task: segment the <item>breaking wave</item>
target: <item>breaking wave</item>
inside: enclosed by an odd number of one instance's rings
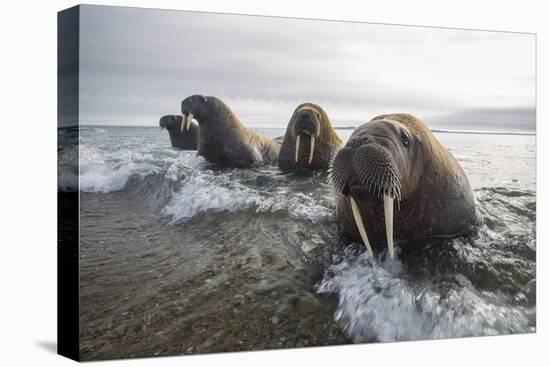
[[[328,195],[328,185],[310,189],[297,191],[293,186],[294,178],[281,174],[276,167],[269,167],[246,169],[221,169],[210,165],[193,151],[181,151],[168,148],[163,144],[140,145],[127,142],[116,149],[111,148],[108,141],[102,141],[102,145],[94,144],[85,136],[80,138],[80,149],[79,153],[80,171],[78,175],[80,191],[89,193],[134,192],[146,192],[158,199],[158,193],[162,192],[163,198],[157,202],[164,205],[158,212],[171,218],[172,223],[186,222],[196,214],[207,211],[235,211],[252,209],[258,212],[287,212],[292,218],[310,220],[323,220],[331,218],[333,214],[333,204]],[[73,182],[75,173],[66,170],[59,175],[61,185],[63,175],[74,175],[66,180]],[[310,177],[303,177],[305,181],[315,179]],[[96,128],[92,133],[99,134]],[[159,181],[151,177],[160,177]]]
[[[473,241],[458,239],[437,243],[427,249],[408,254],[401,260],[367,258],[365,253],[358,256],[349,254],[331,267],[318,287],[319,293],[337,293],[339,302],[334,318],[355,342],[379,341],[383,342],[495,335],[534,332],[536,325],[534,265],[526,263],[521,267],[510,267],[505,271],[497,266],[499,262],[519,261],[518,256],[513,254],[508,240],[484,227]],[[491,272],[479,265],[486,262],[497,264]],[[499,252],[487,251],[487,244],[501,248]],[[508,279],[514,279],[515,283],[509,284]],[[441,267],[444,257],[446,263]]]
[[[195,174],[182,184],[181,188],[173,197],[164,210],[166,214],[172,216],[173,220],[177,222],[185,221],[191,218],[196,214],[203,211],[235,211],[252,208],[259,212],[271,212],[286,211],[292,218],[311,220],[321,220],[333,217],[329,205],[324,205],[313,197],[300,192],[290,193],[283,188],[267,193],[245,186],[238,182],[233,182],[227,177],[223,177],[200,174]]]

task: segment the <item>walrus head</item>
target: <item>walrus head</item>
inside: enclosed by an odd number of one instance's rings
[[[174,129],[178,126],[181,121],[182,116],[172,115],[166,115],[162,117],[161,117],[159,121],[159,125],[161,128],[161,130],[166,129],[170,131]]]
[[[225,106],[222,101],[214,97],[209,97],[201,95],[193,95],[184,99],[181,104],[181,110],[185,119],[189,121],[195,119],[199,125],[206,122],[213,117],[213,113],[217,112],[219,110],[218,106]]]
[[[308,164],[311,164],[313,157],[315,144],[315,140],[319,137],[321,129],[320,125],[321,123],[321,111],[310,104],[301,104],[295,111],[291,119],[294,123],[292,127],[292,130],[296,138],[295,145],[295,163],[298,163],[300,148],[300,142],[302,137],[308,137],[310,141],[310,146],[308,160]]]
[[[204,128],[211,127],[209,122],[217,122],[231,120],[236,124],[241,125],[240,121],[230,108],[220,99],[214,96],[193,95],[184,99],[181,104],[181,109],[184,119],[190,121],[194,119],[198,124]]]
[[[303,168],[312,169],[327,168],[336,151],[341,148],[342,143],[333,128],[326,112],[318,105],[311,103],[301,103],[294,111],[287,126],[287,129],[282,144],[281,152],[279,156],[279,166],[283,169],[288,169]]]
[[[205,106],[208,102],[208,98],[204,96],[200,95],[193,95],[184,99],[181,104],[181,111],[182,109],[184,124],[183,122],[182,131],[184,127],[188,130],[194,118],[199,123],[203,118],[205,114],[206,106]]]
[[[159,123],[161,130],[166,129],[170,132],[177,132],[177,134],[183,134],[189,131],[193,125],[197,125],[193,120],[193,115],[166,115],[160,119]]]
[[[380,217],[380,207],[383,206],[387,245],[390,257],[394,257],[393,238],[393,211],[395,201],[398,208],[417,190],[422,173],[422,137],[417,134],[412,124],[422,123],[411,116],[398,121],[384,115],[360,126],[352,134],[345,147],[338,152],[331,165],[329,178],[332,188],[335,192],[344,196],[350,203],[354,221],[368,252],[372,257],[372,249],[369,242],[368,231],[364,224],[367,220],[371,224],[376,216]],[[383,227],[381,217],[373,227]]]

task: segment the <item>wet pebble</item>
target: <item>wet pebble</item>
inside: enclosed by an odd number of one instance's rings
[[[256,300],[257,296],[257,294],[253,291],[248,291],[246,294],[247,300],[248,298],[251,302],[252,301]]]
[[[204,349],[207,349],[211,347],[215,344],[215,340],[212,338],[208,339],[200,346]]]
[[[306,296],[298,299],[294,307],[294,309],[299,316],[304,317],[309,315],[313,313],[317,307],[318,305],[318,301],[314,298],[310,296]]]

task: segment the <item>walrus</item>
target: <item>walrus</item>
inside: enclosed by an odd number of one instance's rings
[[[298,168],[317,169],[327,169],[336,152],[342,147],[342,142],[333,128],[326,112],[318,105],[311,103],[303,103],[298,106],[293,113],[287,127],[281,147],[278,159],[278,165],[283,170],[290,170]]]
[[[232,167],[248,167],[262,163],[276,163],[281,145],[271,139],[258,135],[244,126],[239,119],[223,101],[216,97],[211,96],[193,95],[184,99],[181,104],[181,109],[184,116],[193,118],[198,122],[199,138],[197,155],[203,156],[207,161]]]
[[[369,255],[373,256],[371,243],[377,245],[387,243],[389,257],[394,257],[393,236],[403,245],[419,243],[426,238],[451,237],[471,234],[482,221],[476,209],[475,199],[464,171],[452,154],[440,143],[424,123],[412,115],[399,113],[378,116],[354,130],[344,148],[337,153],[329,170],[329,182],[335,197],[337,222],[341,236],[365,244]]]
[[[172,147],[187,150],[197,150],[198,144],[198,126],[196,122],[192,121],[192,117],[177,115],[167,115],[162,117],[159,121],[160,128],[168,130]]]

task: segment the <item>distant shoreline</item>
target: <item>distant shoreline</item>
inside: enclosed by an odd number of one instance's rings
[[[429,129],[434,133],[466,134],[491,135],[507,135],[530,136],[536,136],[536,132],[527,132],[503,131],[473,130],[463,130],[441,129]],[[111,127],[122,128],[158,128],[157,126],[153,126],[149,125],[145,126],[129,125],[81,125],[81,127],[90,128],[107,128]],[[287,127],[259,126],[250,126],[250,128],[255,129],[280,129],[284,130]],[[340,130],[354,130],[357,126],[337,126],[333,129]],[[75,125],[64,127],[58,127],[58,131],[59,130],[70,128],[74,128],[77,126]]]
[[[473,130],[463,130],[441,129],[430,129],[431,132],[436,133],[440,133],[463,134],[472,134],[495,135],[519,135],[532,136],[536,135],[536,132],[525,132],[503,131]],[[351,126],[347,126],[343,127],[333,127],[337,130],[353,130],[357,127]]]
[[[443,133],[470,134],[493,135],[514,135],[531,136],[535,136],[537,132],[524,132],[502,131],[486,131],[464,130],[454,130],[434,129],[429,130],[435,133]]]

